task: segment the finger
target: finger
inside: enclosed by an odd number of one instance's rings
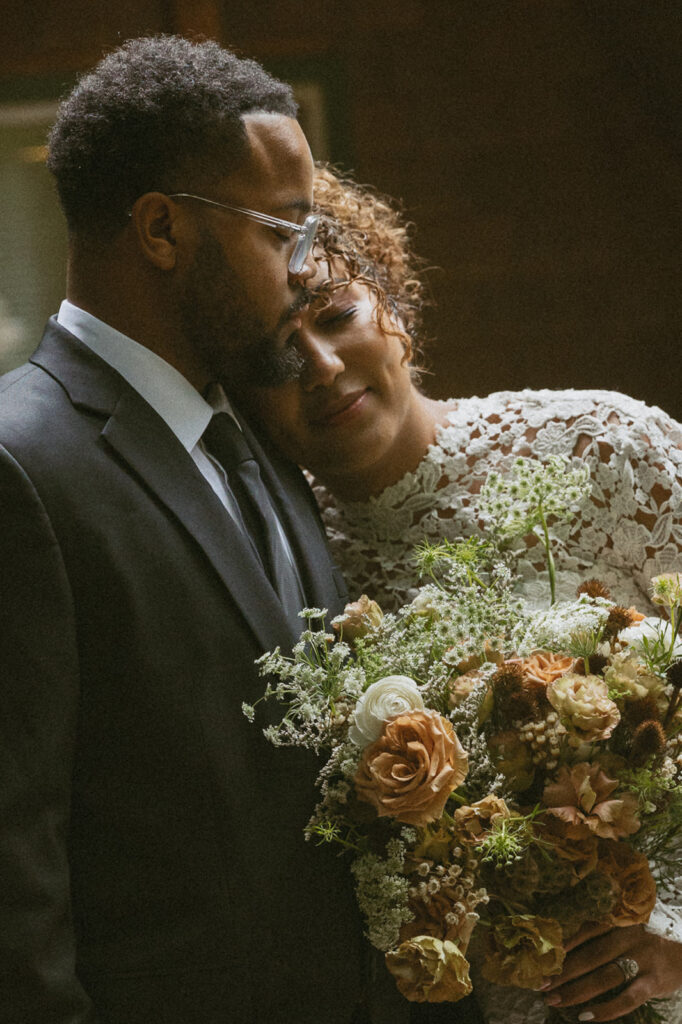
[[[590,973],[597,968],[612,962],[617,958],[638,947],[639,943],[639,932],[637,928],[625,928],[621,929],[610,929],[593,939],[584,942],[570,951],[565,958],[561,974],[549,979],[542,991],[547,991],[555,989],[574,979]]]
[[[589,1002],[622,985],[624,980],[623,972],[617,964],[610,962],[602,966],[598,967],[590,972],[583,974],[575,980],[569,981],[550,991],[544,996],[546,1005],[556,1007],[573,1006]]]
[[[564,943],[564,948],[569,952],[585,942],[613,930],[613,926],[602,922],[591,922],[582,926],[575,935]]]
[[[593,1024],[602,1024],[602,1022],[619,1021],[628,1014],[642,1006],[651,996],[645,983],[634,981],[622,991],[607,1001],[596,1003],[581,1007],[577,1020],[583,1022],[593,1022]]]

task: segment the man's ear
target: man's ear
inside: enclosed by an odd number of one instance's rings
[[[142,255],[160,270],[172,270],[176,265],[178,253],[178,242],[182,235],[182,210],[169,196],[159,192],[150,192],[144,194],[137,199],[131,210],[131,227],[135,235],[139,249]]]

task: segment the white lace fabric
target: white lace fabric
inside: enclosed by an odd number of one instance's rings
[[[334,557],[344,573],[353,599],[365,592],[386,610],[398,608],[416,594],[416,575],[411,553],[422,540],[455,539],[482,534],[475,513],[477,493],[490,470],[507,471],[517,456],[545,459],[551,455],[565,455],[577,464],[589,464],[593,488],[590,499],[572,521],[555,525],[553,550],[558,570],[557,598],[574,598],[577,584],[592,577],[606,584],[617,603],[652,612],[647,592],[650,578],[662,572],[682,570],[682,427],[661,410],[612,391],[529,391],[503,392],[444,403],[448,418],[417,468],[367,502],[338,502],[320,484],[314,486]],[[536,1024],[545,1019],[544,1003],[533,993],[482,984],[477,990],[488,1024]],[[534,604],[548,605],[549,583],[540,545],[530,546],[516,567],[522,578],[521,592]],[[682,896],[673,891],[661,895],[648,930],[682,944]],[[682,1023],[682,989],[667,1010],[669,1024]]]
[[[446,403],[447,421],[415,471],[366,502],[337,502],[322,486],[314,485],[334,555],[355,595],[365,591],[388,611],[410,599],[415,593],[415,569],[411,559],[414,547],[425,538],[453,540],[482,532],[475,515],[476,494],[490,470],[506,471],[517,456],[543,459],[555,453],[589,465],[594,486],[589,502],[574,520],[555,526],[554,556],[559,568],[559,598],[575,596],[575,584],[593,576],[604,581],[620,604],[649,608],[647,590],[651,576],[682,567],[682,427],[660,410],[613,391],[529,391],[503,392]],[[540,545],[530,548],[518,566],[526,596],[533,601],[547,603],[548,579]]]

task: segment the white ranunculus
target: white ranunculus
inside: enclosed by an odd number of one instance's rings
[[[669,651],[672,639],[671,623],[654,616],[650,616],[629,627],[620,631],[618,638],[620,642],[626,642],[636,651],[641,652],[643,648],[643,641],[646,637],[650,643],[661,637],[665,646]],[[673,653],[673,659],[682,658],[682,638],[678,637],[675,641]]]
[[[381,736],[385,723],[394,718],[409,711],[425,709],[423,699],[415,680],[401,675],[392,675],[383,678],[370,685],[358,701],[355,708],[353,721],[349,730],[349,737],[357,746],[364,748]]]

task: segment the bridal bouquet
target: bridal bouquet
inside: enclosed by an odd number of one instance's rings
[[[319,776],[320,799],[306,830],[310,840],[337,844],[347,853],[370,942],[381,951],[402,995],[412,1001],[455,1001],[472,991],[467,952],[474,931],[483,950],[482,973],[492,983],[534,989],[563,968],[564,944],[586,922],[605,922],[614,928],[648,921],[658,889],[674,871],[672,848],[682,825],[682,643],[678,638],[682,607],[682,574],[661,575],[652,581],[652,599],[662,609],[660,619],[618,605],[599,580],[586,581],[575,600],[533,610],[517,595],[513,553],[533,535],[545,547],[553,596],[556,571],[551,555],[552,523],[574,514],[590,485],[585,473],[556,458],[545,465],[521,458],[506,479],[491,473],[480,495],[481,537],[420,548],[417,558],[424,583],[414,600],[392,615],[364,595],[326,628],[323,610],[305,609],[307,626],[290,658],[275,650],[259,660],[268,682],[264,697],[279,702],[282,720],[264,731],[273,744],[308,747],[325,757]]]

